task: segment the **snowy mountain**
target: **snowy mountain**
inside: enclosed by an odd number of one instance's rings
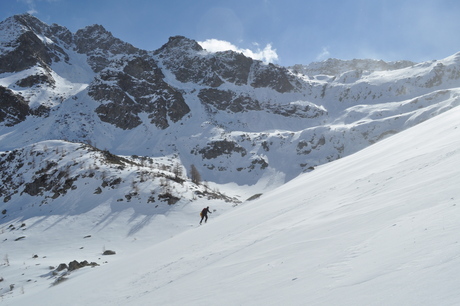
[[[459,230],[460,164],[460,106],[351,155],[319,167],[314,171],[303,174],[280,187],[233,208],[210,205],[214,212],[207,224],[198,227],[197,211],[210,202],[201,200],[185,205],[173,205],[168,214],[145,215],[147,207],[118,203],[106,197],[97,207],[91,206],[96,200],[91,194],[71,194],[71,199],[81,203],[68,213],[58,214],[47,213],[51,206],[44,204],[22,218],[3,218],[0,235],[3,263],[0,267],[2,305],[212,305],[430,305],[457,305],[460,300],[456,279],[460,271],[458,235]],[[66,144],[66,152],[83,152],[88,149]],[[48,153],[56,143],[47,142]],[[86,177],[77,190],[90,181]],[[116,255],[101,255],[112,250]]]
[[[327,61],[289,67],[267,64],[231,51],[213,53],[205,50],[194,40],[180,36],[173,37],[156,51],[141,50],[116,38],[100,25],[92,25],[73,33],[58,24],[48,25],[28,14],[13,16],[0,23],[0,261],[0,297],[5,305],[103,304],[212,304],[216,295],[229,304],[345,304],[356,305],[383,304],[391,295],[395,304],[436,304],[456,304],[460,299],[454,292],[450,271],[459,272],[454,248],[458,226],[454,218],[458,197],[458,106],[460,102],[460,54],[425,63],[399,62],[388,63],[373,60]],[[211,222],[196,230],[199,210],[209,205],[212,209]],[[115,251],[115,255],[103,255],[104,251]],[[404,285],[408,292],[396,291]],[[50,294],[59,298],[49,301]],[[203,286],[211,291],[197,290]]]
[[[212,53],[206,51],[195,41],[181,36],[171,37],[167,43],[155,51],[140,50],[114,37],[100,25],[92,25],[73,33],[58,25],[48,25],[30,15],[17,15],[0,23],[0,90],[2,105],[0,112],[0,151],[13,150],[46,140],[63,140],[88,144],[116,155],[154,157],[177,156],[186,169],[196,166],[204,180],[221,184],[235,182],[240,185],[262,184],[268,188],[279,185],[319,165],[354,153],[377,141],[415,125],[459,104],[458,93],[460,82],[460,53],[442,60],[417,64],[405,61],[390,63],[368,60],[339,61],[333,60],[288,68],[263,63],[232,51]]]

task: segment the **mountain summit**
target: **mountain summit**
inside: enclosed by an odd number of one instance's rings
[[[1,150],[12,150],[45,140],[58,139],[89,144],[116,154],[157,157],[175,154],[186,168],[195,165],[205,180],[221,183],[254,184],[261,182],[285,182],[321,164],[346,156],[382,139],[423,121],[459,104],[458,93],[460,74],[460,62],[458,54],[442,60],[417,64],[405,61],[391,63],[369,60],[338,61],[334,60],[291,67],[283,67],[255,60],[233,51],[210,53],[193,40],[182,36],[173,37],[156,51],[141,50],[115,37],[101,25],[92,25],[73,33],[58,24],[48,25],[28,14],[11,17],[0,23],[0,90],[2,105],[0,116]]]

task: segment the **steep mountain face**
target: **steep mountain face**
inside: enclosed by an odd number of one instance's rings
[[[249,85],[254,88],[270,88],[282,93],[294,90],[295,86],[300,86],[300,82],[297,81],[295,77],[291,76],[287,69],[271,64],[265,65],[259,61],[255,61],[241,54],[230,51],[222,52],[215,54],[209,54],[196,42],[181,36],[170,37],[169,42],[153,53],[159,57],[166,68],[172,72],[177,80],[183,83],[190,82],[214,88],[219,87],[227,82],[238,86]]]
[[[8,19],[1,23],[0,28],[2,39],[1,47],[0,70],[1,73],[8,72],[19,72],[39,64],[43,66],[49,66],[53,62],[70,59],[60,45],[52,42],[59,41],[65,45],[71,43],[72,34],[66,28],[56,25],[48,26],[39,20],[29,15],[17,15]]]
[[[52,64],[63,61],[71,65],[68,53],[63,50],[75,51],[86,56],[88,63],[97,76],[89,88],[88,94],[96,100],[102,102],[96,111],[102,121],[107,122],[124,129],[132,129],[140,124],[139,112],[147,112],[151,114],[152,123],[161,128],[168,127],[167,116],[175,123],[189,111],[180,94],[162,81],[163,76],[153,60],[147,56],[146,52],[138,49],[114,37],[100,25],[94,25],[78,31],[73,35],[65,28],[55,25],[50,27],[30,15],[22,15],[13,17],[2,23],[2,28],[7,42],[2,44],[2,51],[0,62],[0,72],[20,72],[36,66],[42,68],[40,73],[30,75],[16,82],[16,86],[28,88],[43,84],[54,88],[56,82],[50,73]],[[115,84],[111,83],[114,79],[118,80]],[[152,96],[158,97],[152,100]]]
[[[180,36],[173,37],[156,51],[141,50],[116,38],[100,25],[92,25],[73,33],[58,25],[47,25],[30,15],[17,15],[0,22],[0,150],[15,150],[44,140],[57,139],[89,144],[116,154],[155,157],[176,155],[187,170],[194,164],[205,180],[222,183],[278,185],[323,163],[343,157],[460,104],[460,53],[442,60],[417,64],[405,61],[390,63],[368,60],[343,61],[331,59],[324,62],[287,68],[260,62],[231,51],[212,53],[206,51],[196,41]]]
[[[164,76],[154,60],[150,57],[144,55],[132,58],[124,57],[102,69],[96,78],[90,85],[88,89],[88,95],[97,101],[103,102],[95,110],[100,119],[122,129],[132,129],[140,125],[142,121],[139,116],[140,113],[147,113],[150,123],[161,129],[166,129],[169,125],[169,121],[175,123],[184,117],[190,110],[183,97],[179,91],[171,87],[163,80]]]
[[[14,94],[14,92],[4,87],[0,86],[1,107],[0,112],[0,121],[6,126],[13,126],[18,123],[25,120],[26,116],[30,114],[30,109],[27,103],[22,96]]]

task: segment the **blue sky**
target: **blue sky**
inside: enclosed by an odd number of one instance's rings
[[[101,24],[115,36],[142,49],[155,50],[167,42],[170,36],[182,35],[200,42],[210,50],[232,49],[244,52],[252,57],[286,66],[324,60],[331,57],[340,59],[369,58],[391,61],[404,59],[418,62],[443,58],[460,51],[460,1],[456,0],[233,0],[227,1],[209,0],[9,0],[0,0],[0,21],[15,14],[29,12],[48,24],[56,23],[66,27],[73,32],[92,24]]]

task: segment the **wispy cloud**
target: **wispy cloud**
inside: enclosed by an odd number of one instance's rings
[[[325,60],[329,58],[330,57],[330,53],[327,47],[323,47],[322,51],[316,56],[316,60],[319,61]]]
[[[37,2],[47,2],[51,3],[61,1],[59,0],[15,0],[18,2],[26,4],[28,8],[27,13],[28,13],[32,15],[37,14],[39,13],[37,9],[36,10],[37,4],[36,6]]]
[[[37,14],[38,12],[36,9],[35,0],[17,0],[17,2],[20,2],[26,4],[28,8],[27,13],[28,13],[32,15]]]
[[[265,63],[272,63],[278,61],[278,56],[276,51],[271,44],[267,44],[262,50],[257,43],[253,44],[256,46],[256,50],[244,49],[239,48],[231,43],[230,42],[216,39],[207,39],[206,41],[198,42],[204,49],[210,52],[216,52],[225,51],[229,50],[242,53],[246,56],[250,57],[254,59],[263,61]]]

